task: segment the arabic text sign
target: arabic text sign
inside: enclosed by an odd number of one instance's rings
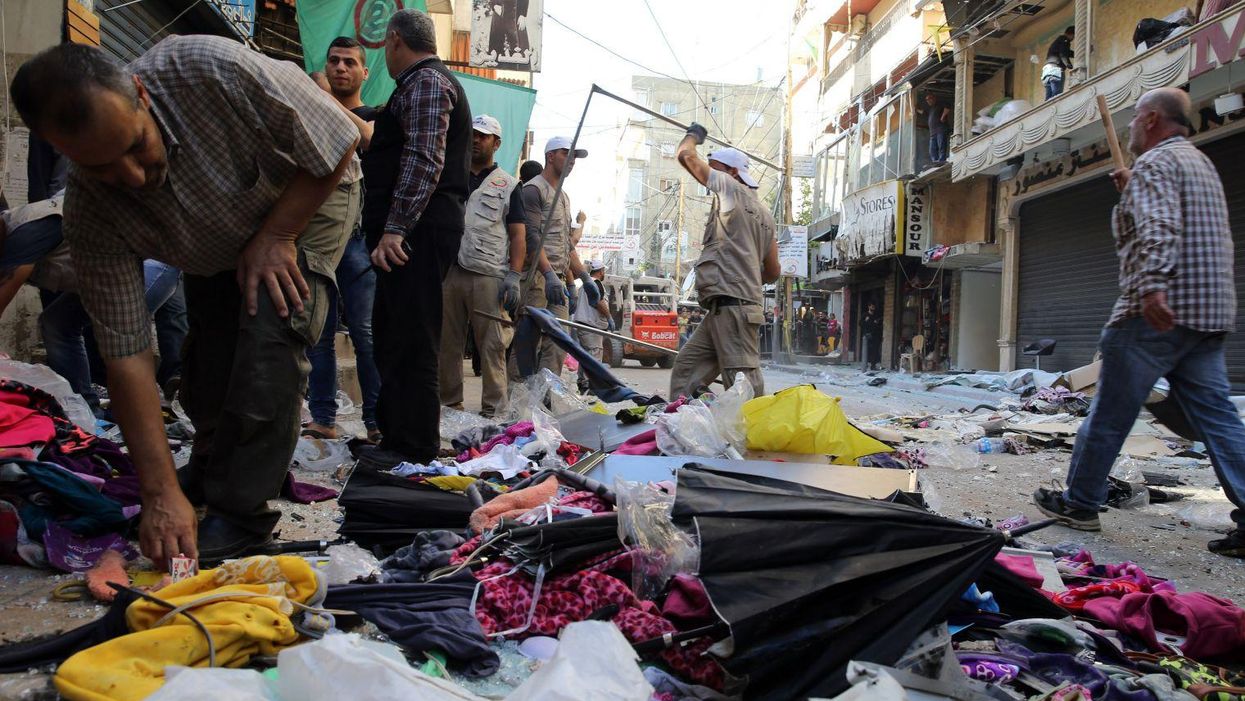
[[[587,233],[580,239],[578,247],[582,249],[597,251],[618,251],[624,249],[625,237],[623,232],[608,230],[607,231],[594,233]]]
[[[781,274],[789,277],[808,278],[808,230],[806,226],[790,225],[783,227],[784,231],[780,234],[778,249]]]

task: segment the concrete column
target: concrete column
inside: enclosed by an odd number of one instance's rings
[[[1076,68],[1069,72],[1066,89],[1084,82],[1093,74],[1092,69],[1091,41],[1093,28],[1092,23],[1092,5],[1091,0],[1075,0],[1075,17],[1074,24],[1076,32],[1073,42],[1074,64]]]
[[[1004,372],[1016,369],[1019,273],[1019,219],[1012,217],[1008,217],[999,223],[998,240],[1002,245],[1003,267],[1001,287],[1000,321],[999,326],[1000,336],[998,340],[999,352],[999,369]]]
[[[973,107],[973,93],[974,49],[958,39],[954,41],[955,89],[955,103],[953,108],[954,132],[951,139],[950,146],[958,146],[970,138],[975,111]]]
[[[893,349],[895,338],[895,329],[898,322],[897,298],[898,294],[897,276],[901,274],[895,266],[902,264],[896,259],[888,276],[884,288],[883,309],[883,333],[881,353],[881,367],[886,368],[893,368],[897,358],[894,354]]]

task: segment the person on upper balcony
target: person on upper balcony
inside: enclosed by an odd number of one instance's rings
[[[1071,44],[1075,34],[1075,26],[1068,26],[1063,33],[1056,38],[1049,47],[1042,73],[1042,82],[1045,89],[1045,99],[1049,100],[1063,92],[1067,71],[1073,68],[1072,60],[1074,55]]]

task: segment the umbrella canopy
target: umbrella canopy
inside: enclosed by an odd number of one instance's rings
[[[673,519],[698,533],[701,545],[700,575],[715,611],[730,626],[732,643],[720,661],[731,674],[748,677],[747,698],[784,699],[837,695],[849,686],[844,672],[851,659],[892,665],[919,634],[941,618],[1003,546],[1004,536],[996,531],[957,523],[908,505],[857,498],[770,479],[755,484],[745,475],[727,475],[689,466],[679,471]]]

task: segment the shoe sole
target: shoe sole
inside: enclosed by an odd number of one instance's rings
[[[1040,504],[1035,501],[1035,506],[1044,514],[1055,519],[1063,525],[1076,530],[1091,532],[1097,532],[1101,531],[1101,523],[1097,520],[1091,522],[1076,520],[1066,515],[1049,509]]]
[[[1245,559],[1245,546],[1229,548],[1219,550],[1208,550],[1213,554],[1225,557]]]

